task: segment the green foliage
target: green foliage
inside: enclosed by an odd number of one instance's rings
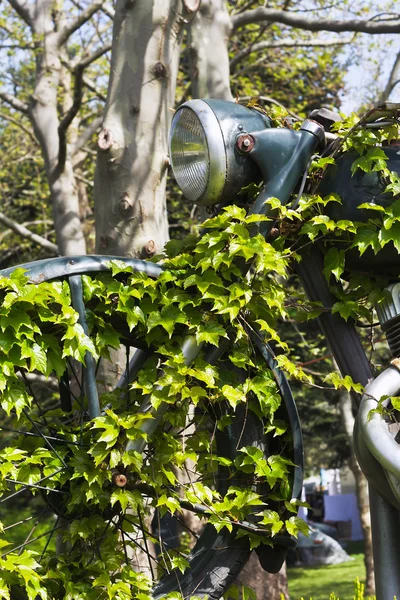
[[[276,275],[285,276],[290,251],[249,233],[256,217],[246,215],[245,210],[232,205],[205,223],[206,233],[198,240],[192,237],[181,243],[178,254],[176,243],[168,244],[163,261],[164,270],[156,280],[144,273],[134,272],[121,261],[110,262],[111,272],[82,279],[90,335],[86,335],[71,304],[70,288],[65,280],[31,285],[20,268],[9,278],[0,278],[0,319],[1,351],[0,403],[7,418],[7,427],[32,434],[9,439],[0,454],[1,489],[4,499],[27,486],[35,499],[40,485],[43,505],[57,514],[54,536],[66,546],[66,550],[56,553],[54,542],[41,555],[35,545],[18,556],[5,530],[3,539],[12,546],[5,553],[1,571],[4,583],[4,597],[13,586],[22,586],[30,598],[111,598],[147,600],[152,583],[125,560],[126,539],[130,539],[144,518],[156,509],[162,515],[182,512],[182,503],[202,504],[216,529],[237,530],[236,523],[253,515],[272,537],[285,531],[295,536],[305,525],[293,515],[288,479],[292,468],[290,438],[281,419],[273,422],[281,400],[274,378],[248,340],[248,330],[261,326],[268,338],[283,346],[277,333],[277,319],[286,317],[285,292]],[[108,360],[111,348],[119,348],[121,336],[134,337],[135,343],[152,349],[152,353],[128,390],[105,392],[101,397],[102,415],[88,422],[84,414],[87,399],[71,396],[71,408],[59,408],[58,398],[49,398],[38,404],[24,378],[31,372],[60,378],[84,365],[88,352],[96,359]],[[224,436],[241,406],[261,419],[275,441],[269,454],[239,436],[229,453],[207,430],[207,421]],[[205,348],[219,345],[229,339],[230,351],[215,367],[205,362]],[[193,337],[204,350],[188,365],[181,348],[188,337]],[[181,553],[168,550],[164,557],[171,569],[185,570],[187,564]],[[156,432],[149,439],[144,425],[162,405],[166,408]],[[183,443],[176,431],[184,430],[191,410],[195,410],[197,429]],[[179,485],[189,461],[201,478],[187,486]],[[229,473],[227,489],[221,492],[215,484],[219,465]],[[113,471],[126,475],[127,483],[122,488],[114,485]],[[243,278],[237,262],[253,264],[248,276]],[[301,371],[285,356],[285,366],[301,377]],[[134,444],[143,439],[147,452],[137,452]],[[256,547],[263,538],[253,534],[251,544]],[[147,398],[153,410],[143,410],[143,397]],[[56,447],[46,443],[50,436],[56,440]]]
[[[226,530],[250,537],[250,547],[272,542],[276,534],[306,532],[305,524],[296,517],[289,486],[293,466],[290,435],[286,425],[276,382],[248,337],[250,329],[274,345],[278,365],[296,380],[314,385],[314,378],[288,353],[288,344],[280,338],[279,322],[303,320],[305,312],[314,317],[321,309],[299,300],[285,284],[289,267],[303,245],[315,241],[326,246],[324,273],[338,299],[332,310],[347,318],[372,320],[372,303],[382,297],[380,283],[346,271],[347,252],[356,247],[361,255],[371,245],[376,253],[395,238],[399,219],[397,200],[385,208],[372,205],[372,217],[364,222],[335,221],[324,212],[341,199],[333,195],[322,198],[311,188],[302,197],[297,208],[282,207],[276,197],[267,201],[277,214],[276,227],[281,235],[270,242],[254,231],[254,224],[268,217],[248,216],[244,208],[230,205],[204,224],[205,234],[168,243],[162,262],[164,269],[157,280],[129,268],[121,261],[110,262],[110,272],[82,278],[89,330],[86,334],[72,305],[67,281],[31,285],[22,270],[16,270],[9,279],[0,278],[0,402],[9,428],[30,434],[7,440],[0,454],[1,491],[4,499],[27,486],[36,500],[39,489],[45,506],[56,514],[55,537],[65,550],[56,551],[54,542],[39,553],[34,546],[18,555],[14,546],[3,554],[1,568],[3,598],[16,586],[24,588],[28,598],[107,598],[148,600],[151,596],[151,582],[125,555],[127,543],[150,515],[181,514],[184,506],[199,505],[217,531]],[[96,360],[110,361],[111,350],[120,348],[121,339],[152,351],[128,389],[105,391],[101,396],[102,415],[89,422],[86,417],[87,398],[70,393],[70,407],[59,408],[58,397],[36,399],[25,379],[29,373],[65,379],[66,371],[80,386],[77,374],[90,355]],[[358,131],[346,139],[346,147],[358,151],[353,170],[376,171],[386,180],[386,194],[397,193],[398,175],[389,172],[379,145],[395,136],[392,127],[380,132]],[[244,410],[261,420],[269,441],[268,455],[255,439],[244,440],[240,432],[228,452],[218,443],[218,435],[227,435]],[[184,571],[188,564],[180,550],[161,550],[166,569]],[[324,382],[335,388],[361,392],[361,387],[335,373],[327,375]],[[206,350],[228,344],[230,349],[215,366],[207,363]],[[240,520],[253,520],[269,535],[265,538],[239,530]],[[189,363],[181,350],[188,338],[195,340],[202,351]],[[317,160],[311,172],[311,185],[332,160]],[[201,477],[182,486],[188,462]],[[149,437],[146,422],[157,415],[159,425]],[[175,432],[185,431],[188,421],[196,424],[195,431],[185,438]],[[227,473],[223,492],[215,483],[221,472]],[[127,478],[121,487],[115,484],[115,473]],[[351,121],[341,127],[344,136],[352,125]],[[157,537],[149,532],[149,542],[157,544]],[[4,544],[10,544],[8,536],[4,528]],[[336,286],[346,276],[345,288]],[[47,442],[55,437],[56,448]],[[366,232],[374,238],[368,245]],[[34,431],[40,422],[41,434]]]

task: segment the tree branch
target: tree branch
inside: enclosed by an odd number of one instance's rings
[[[320,40],[313,40],[308,40],[297,41],[291,40],[285,40],[274,42],[268,42],[266,41],[253,44],[237,53],[230,62],[230,67],[233,67],[251,54],[266,49],[270,48],[293,47],[328,47],[338,45],[344,45],[350,43],[352,39],[340,40],[328,40],[324,41]]]
[[[382,103],[387,101],[389,97],[395,86],[399,83],[400,77],[400,51],[399,51],[392,67],[390,75],[384,90],[379,98],[379,102]]]
[[[16,110],[25,114],[29,113],[28,112],[28,108],[29,108],[27,104],[21,101],[14,96],[6,92],[2,91],[0,91],[0,99],[1,99],[9,105]]]
[[[58,128],[59,140],[59,151],[58,170],[62,171],[64,168],[67,155],[67,132],[68,128],[79,111],[82,102],[83,94],[83,76],[85,68],[104,54],[111,49],[111,45],[105,45],[96,51],[80,60],[74,68],[73,70],[75,78],[73,103],[61,122]]]
[[[9,3],[23,20],[32,28],[32,18],[31,9],[28,3],[24,1],[18,0],[8,0]]]
[[[101,11],[113,20],[115,15],[115,11],[111,8],[107,6],[102,6],[101,9]]]
[[[30,50],[34,50],[36,47],[32,44],[15,44],[9,43],[11,44],[0,44],[0,49],[13,49]]]
[[[105,102],[107,101],[106,95],[101,92],[90,79],[85,76],[83,78],[83,82],[86,87],[94,93],[96,94],[99,99]]]
[[[59,155],[57,168],[61,173],[63,170],[65,165],[67,154],[67,132],[68,128],[77,114],[82,103],[83,91],[83,75],[84,67],[78,67],[75,72],[74,96],[72,105],[59,125],[58,129],[59,141]]]
[[[58,249],[57,245],[49,241],[41,236],[36,234],[32,232],[24,226],[20,225],[11,219],[7,217],[4,213],[0,212],[0,222],[19,235],[32,241],[38,244],[42,247],[49,251],[53,254],[58,254]]]
[[[13,124],[19,128],[27,134],[35,145],[38,145],[38,141],[33,133],[19,121],[15,119],[9,115],[1,111],[0,112],[0,118],[1,118]]]
[[[400,33],[400,15],[390,19],[375,21],[372,19],[367,20],[363,19],[351,19],[347,20],[335,19],[328,19],[307,17],[303,14],[260,7],[233,16],[232,21],[233,31],[250,23],[269,22],[275,22],[285,24],[295,28],[299,28],[310,31],[325,31],[342,32],[346,31],[361,32],[372,34],[393,33]]]
[[[60,48],[75,31],[76,31],[91,18],[94,13],[101,9],[103,4],[104,4],[105,0],[95,0],[85,8],[77,18],[63,28],[59,33],[58,40],[58,44]]]
[[[92,53],[82,57],[77,63],[74,62],[72,66],[75,71],[79,68],[85,68],[109,51],[113,48],[111,43],[101,47]]]
[[[104,117],[97,117],[91,122],[81,134],[71,148],[71,155],[73,156],[82,149],[91,138],[94,134],[101,126]]]

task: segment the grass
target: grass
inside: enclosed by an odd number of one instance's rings
[[[362,545],[359,543],[352,543],[345,549],[355,560],[336,565],[298,568],[292,568],[288,569],[288,577],[289,591],[291,600],[311,600],[329,600],[331,594],[333,591],[337,600],[352,600],[355,596],[355,581],[357,578],[361,581],[365,581],[365,575],[364,556],[362,552]]]

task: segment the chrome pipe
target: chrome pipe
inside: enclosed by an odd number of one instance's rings
[[[365,392],[360,405],[358,417],[360,429],[365,442],[369,450],[386,471],[396,479],[400,480],[400,447],[390,433],[386,422],[383,415],[377,412],[371,413],[372,410],[376,409],[380,399],[387,397],[382,403],[384,407],[389,403],[390,397],[398,394],[400,390],[400,371],[393,365],[391,365],[373,381],[367,385]]]

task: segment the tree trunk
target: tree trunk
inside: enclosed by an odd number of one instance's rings
[[[99,147],[95,180],[96,246],[99,253],[116,255],[149,257],[161,251],[168,237],[165,187],[168,162],[168,131],[173,108],[183,21],[181,17],[181,0],[138,0],[134,2],[118,0],[115,11],[110,81],[103,125],[98,142]]]
[[[231,27],[231,22],[226,6],[225,0],[202,0],[200,8],[190,27],[189,34],[189,55],[191,71],[192,93],[193,98],[215,98],[227,100],[233,100],[230,87],[228,43]]]
[[[46,172],[49,183],[58,248],[61,255],[86,254],[86,246],[79,215],[79,200],[76,188],[72,164],[67,152],[65,163],[59,166],[60,150],[60,145],[58,129],[60,124],[57,110],[61,65],[61,49],[58,43],[58,34],[54,29],[52,14],[53,3],[45,1],[37,4],[33,24],[33,30],[36,35],[43,40],[42,45],[38,48],[36,62],[36,79],[34,91],[29,109],[29,115],[44,156]]]
[[[349,440],[351,451],[349,462],[349,466],[354,475],[356,484],[356,493],[364,539],[364,559],[366,570],[366,595],[373,595],[375,591],[374,568],[372,546],[371,525],[369,501],[368,488],[368,484],[366,479],[362,472],[355,455],[353,443],[353,436],[354,420],[351,403],[351,396],[347,393],[342,393],[340,399],[340,410],[347,435]]]
[[[285,562],[278,574],[270,574],[265,572],[260,565],[256,553],[252,552],[249,561],[241,572],[236,582],[236,585],[249,587],[255,591],[257,600],[282,600],[282,596],[287,600],[289,599],[289,595],[287,582],[286,567]]]

